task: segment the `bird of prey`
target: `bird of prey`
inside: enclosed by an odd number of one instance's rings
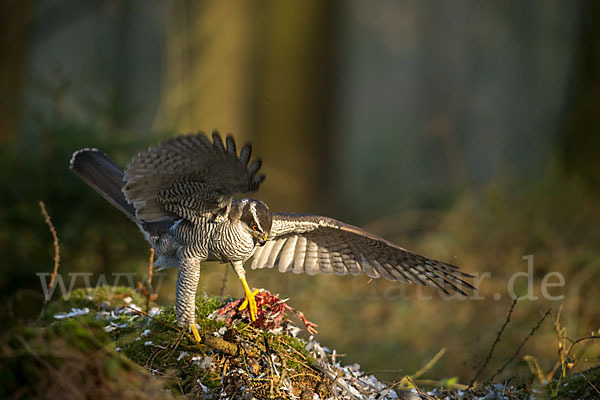
[[[196,327],[195,312],[195,297],[202,261],[217,261],[231,264],[242,283],[246,298],[240,309],[248,307],[251,319],[255,320],[257,310],[253,292],[246,281],[243,264],[253,256],[252,268],[277,268],[281,272],[338,274],[365,274],[369,277],[435,286],[446,293],[450,291],[465,294],[462,288],[475,289],[464,279],[473,277],[460,271],[458,267],[413,253],[364,230],[327,217],[286,213],[272,212],[264,202],[249,198],[234,199],[233,194],[256,191],[266,176],[259,174],[261,159],[250,162],[252,147],[247,143],[238,153],[232,136],[228,135],[224,143],[219,133],[214,131],[211,140],[202,132],[168,139],[134,157],[124,172],[106,155],[95,149],[83,149],[74,153],[69,168],[90,186],[135,222],[158,255],[155,265],[165,268],[174,267],[178,268],[175,311],[179,324],[190,327],[197,341],[201,341]]]

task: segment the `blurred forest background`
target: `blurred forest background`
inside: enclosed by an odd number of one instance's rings
[[[70,272],[91,272],[93,285],[101,274],[136,272],[140,278],[147,272],[148,246],[133,224],[67,170],[72,151],[84,147],[99,147],[124,167],[137,152],[167,136],[201,130],[232,132],[240,143],[251,139],[268,178],[257,195],[273,209],[327,215],[365,228],[413,251],[454,263],[473,274],[492,273],[481,283],[478,301],[444,300],[433,291],[356,277],[282,275],[273,270],[249,271],[249,284],[278,293],[320,326],[319,340],[382,378],[392,380],[419,369],[444,346],[448,351],[427,374],[434,379],[457,377],[466,384],[482,363],[511,303],[506,284],[513,273],[528,270],[524,256],[533,255],[535,300],[520,301],[489,368],[490,374],[507,360],[546,309],[563,307],[560,323],[574,339],[600,329],[598,286],[600,279],[600,2],[450,1],[280,1],[2,0],[0,18],[0,251],[2,255],[0,285],[3,321],[36,318],[42,293],[38,273],[52,271],[52,239],[37,206],[40,199],[46,203],[60,237],[61,273],[68,287]],[[520,353],[534,355],[547,373],[557,361],[557,338],[552,322],[548,319]],[[223,265],[204,265],[199,289],[218,296],[221,290]],[[591,342],[578,348],[576,369],[598,364],[599,345]],[[562,301],[546,301],[541,294],[541,281],[549,272],[561,272],[566,285],[547,290]],[[169,271],[159,293],[159,303],[173,303],[176,271]],[[242,288],[230,273],[226,293],[242,297]],[[511,372],[531,376],[525,362],[517,359]],[[517,293],[525,293],[528,283],[522,277],[516,280]]]

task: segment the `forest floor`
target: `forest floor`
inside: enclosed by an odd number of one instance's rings
[[[0,351],[0,398],[139,398],[143,399],[181,397],[208,399],[403,399],[585,399],[600,398],[600,368],[596,367],[563,379],[554,379],[544,385],[531,383],[512,385],[510,381],[481,383],[470,389],[455,382],[447,382],[445,387],[431,388],[418,387],[409,375],[392,384],[382,382],[372,375],[364,373],[357,364],[343,365],[335,351],[322,346],[314,339],[314,327],[302,314],[268,292],[258,293],[259,313],[257,321],[250,324],[246,310],[238,311],[241,300],[202,296],[197,297],[197,321],[203,343],[198,345],[188,331],[177,326],[173,306],[158,307],[144,291],[123,287],[100,287],[94,290],[77,289],[68,297],[49,303],[37,323],[30,326],[12,328],[3,339]]]

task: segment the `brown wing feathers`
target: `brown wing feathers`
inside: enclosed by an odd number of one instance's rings
[[[172,222],[174,217],[192,218],[204,216],[229,205],[233,194],[257,190],[265,175],[256,175],[261,166],[261,159],[250,162],[252,151],[250,144],[243,145],[238,156],[235,141],[229,134],[223,142],[218,132],[213,132],[212,142],[202,133],[168,139],[136,156],[124,173],[112,160],[98,150],[86,149],[76,152],[71,161],[71,170],[113,204],[131,218],[140,220],[145,227]],[[262,247],[257,248],[252,265],[253,268],[276,267],[282,272],[291,271],[295,273],[356,274],[363,273],[372,278],[382,277],[394,281],[415,282],[425,285],[434,285],[446,293],[450,290],[465,294],[461,288],[473,288],[464,278],[473,278],[454,266],[415,254],[361,229],[329,218],[306,215],[273,213],[272,239]]]
[[[389,280],[420,283],[425,286],[434,285],[444,292],[452,291],[465,294],[461,288],[474,288],[460,277],[470,278],[471,276],[460,271],[455,266],[427,258],[408,251],[361,229],[329,218],[303,215],[274,213],[272,233],[273,240],[257,250],[252,264],[252,268],[273,267],[277,266],[281,272],[292,271],[296,273],[305,272],[309,274],[322,273],[351,274],[355,275],[363,273],[372,278],[382,277]]]
[[[243,147],[238,158],[235,142],[232,136],[228,135],[224,143],[217,131],[212,134],[212,142],[202,133],[175,137],[166,140],[144,152],[139,153],[129,165],[125,173],[125,183],[124,192],[128,201],[134,204],[139,219],[146,221],[159,221],[174,215],[188,219],[206,216],[229,205],[233,194],[257,190],[260,184],[265,179],[264,175],[256,175],[262,162],[258,159],[249,164],[252,147],[248,144]]]

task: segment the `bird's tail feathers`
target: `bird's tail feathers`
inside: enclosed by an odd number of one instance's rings
[[[70,163],[70,170],[102,196],[131,219],[137,223],[139,223],[136,218],[135,209],[132,204],[128,203],[122,191],[124,172],[105,154],[96,149],[83,149],[75,152],[72,157]]]

